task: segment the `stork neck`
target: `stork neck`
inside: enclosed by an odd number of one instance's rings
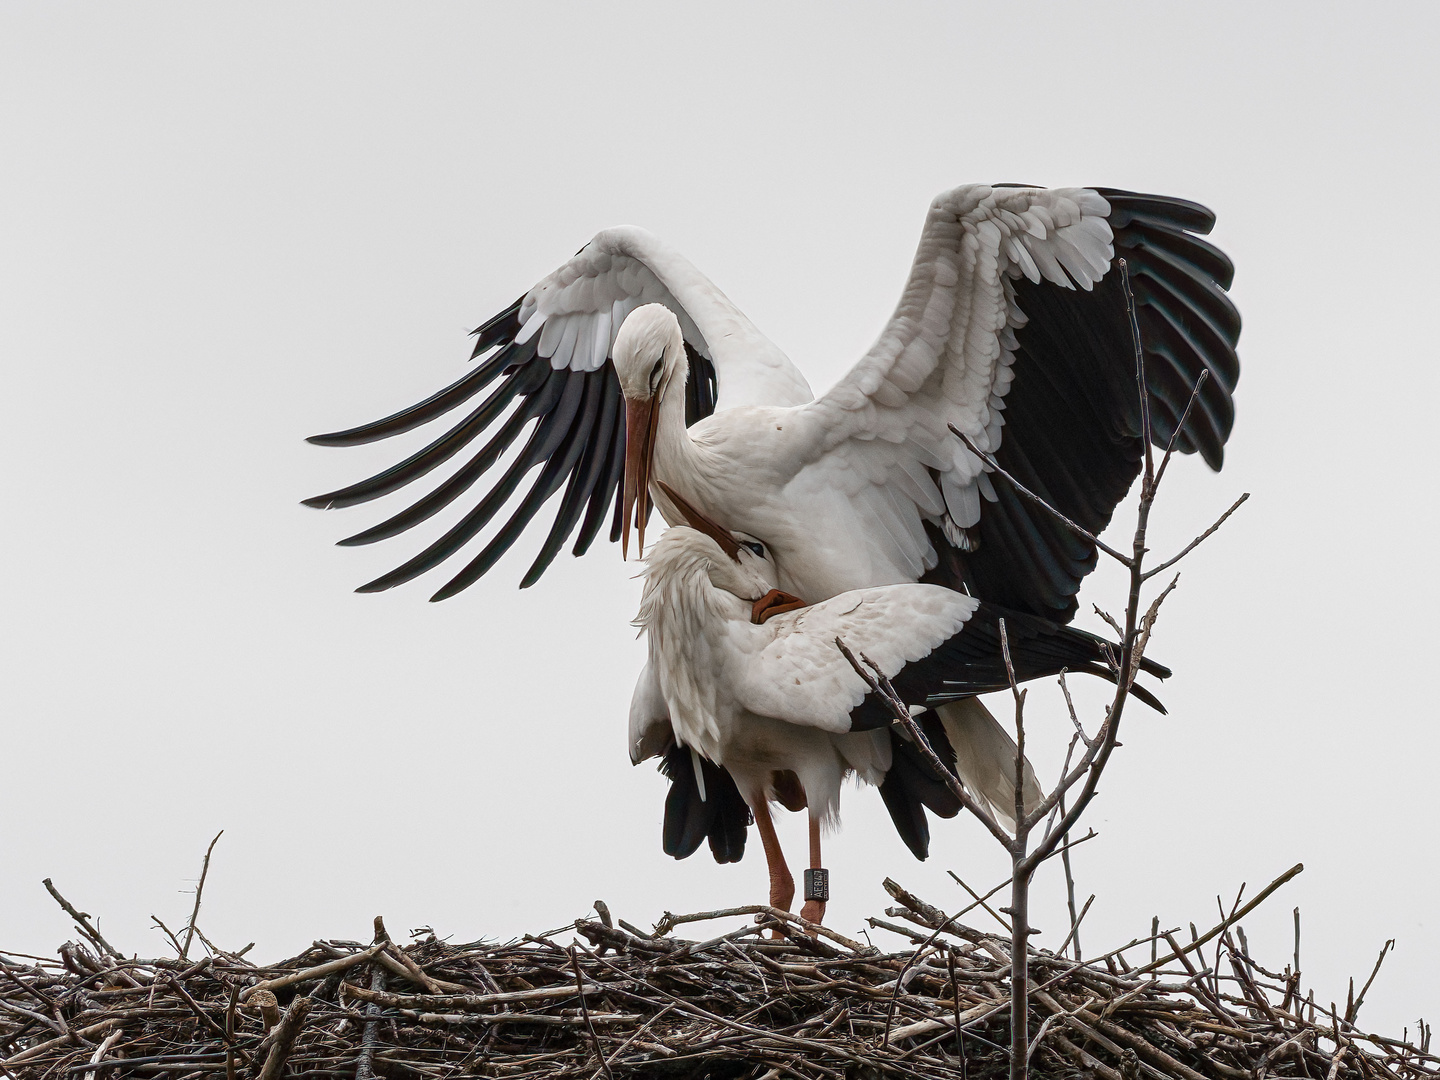
[[[699,452],[689,434],[685,421],[685,391],[683,382],[678,379],[660,396],[652,461],[652,480],[662,480],[677,487],[693,474],[698,464]]]

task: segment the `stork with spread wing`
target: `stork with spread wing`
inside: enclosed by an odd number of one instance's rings
[[[532,470],[540,470],[506,521],[432,598],[450,597],[485,574],[562,487],[546,539],[521,585],[533,584],[573,534],[575,554],[585,552],[608,521],[612,541],[645,519],[650,495],[669,522],[679,520],[651,481],[661,480],[726,524],[768,544],[783,588],[814,601],[850,589],[926,578],[1017,610],[1064,622],[1073,616],[1079,584],[1096,562],[1095,546],[1019,495],[948,431],[952,424],[1009,473],[1092,534],[1099,534],[1138,473],[1143,452],[1132,345],[1116,260],[1128,260],[1145,349],[1153,438],[1220,467],[1232,422],[1240,318],[1225,292],[1234,271],[1225,255],[1200,237],[1214,225],[1209,210],[1184,200],[1104,189],[966,186],[933,200],[898,308],[873,347],[835,387],[816,400],[796,367],[690,262],[642,229],[609,229],[477,331],[478,368],[424,402],[372,424],[311,439],[326,446],[379,440],[468,408],[460,421],[416,454],[366,481],[306,501],[325,509],[367,502],[417,481],[489,434],[488,440],[410,507],[340,543],[363,545],[401,534],[466,495],[525,433],[503,475],[438,540],[361,591],[389,589],[455,558],[496,516]],[[1200,374],[1209,374],[1184,430],[1174,430]],[[476,406],[467,403],[498,379],[498,385]]]

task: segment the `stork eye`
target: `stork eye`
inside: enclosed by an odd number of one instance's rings
[[[663,370],[663,352],[661,357],[656,360],[649,377],[649,385],[652,392],[656,390]]]
[[[748,549],[756,556],[760,558],[765,558],[765,552],[763,544],[757,541],[739,541],[741,545]]]

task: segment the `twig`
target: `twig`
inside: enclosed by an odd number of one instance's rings
[[[203,890],[213,849],[218,840],[223,834],[223,828],[212,840],[207,848],[202,865],[202,870],[195,893],[194,903],[187,927],[186,936],[181,953],[182,959],[188,958],[188,950],[195,934],[198,915],[200,908]]]
[[[100,933],[90,922],[89,914],[77,910],[54,887],[50,878],[44,878],[43,885],[62,908],[108,955],[117,960],[124,960],[124,956],[106,941]]]
[[[872,692],[879,694],[890,710],[895,722],[905,730],[932,770],[939,776],[959,802],[986,826],[991,833],[1008,851],[1013,841],[985,807],[974,798],[955,775],[938,757],[921,730],[910,715],[908,708],[898,696],[880,667],[863,655],[858,659],[838,636],[834,643],[855,671],[860,675]]]
[[[1142,580],[1147,580],[1173,566],[1180,561],[1204,541],[1216,532],[1225,522],[1250,496],[1248,492],[1242,494],[1213,524],[1191,542],[1175,556],[1165,561],[1142,575]]]
[[[1201,371],[1186,405],[1169,439],[1160,465],[1155,476],[1153,487],[1157,490],[1165,474],[1173,452],[1176,441],[1188,420],[1191,412],[1199,397],[1201,389],[1209,378],[1209,371],[1206,369]]]
[[[1153,458],[1151,418],[1144,352],[1138,318],[1137,306],[1131,285],[1128,260],[1122,256],[1116,262],[1124,297],[1135,363],[1135,375],[1139,391],[1141,422],[1141,436],[1144,452],[1144,485],[1141,496],[1153,499],[1155,491],[1155,472]]]
[[[107,1051],[123,1034],[123,1030],[117,1030],[110,1033],[97,1047],[87,1063],[91,1068],[84,1069],[81,1073],[82,1078],[86,1076],[94,1077],[97,1070],[93,1067],[99,1065],[103,1060]]]
[[[1080,923],[1096,898],[1095,894],[1091,894],[1083,906],[1078,915],[1072,915],[1072,922],[1070,930],[1055,951],[1057,955],[1062,955],[1067,945],[1074,939],[1076,944],[1075,957],[1077,961],[1081,960],[1078,937],[1078,931]],[[1073,897],[1072,899],[1072,913],[1073,911]]]
[[[1379,972],[1386,955],[1394,946],[1394,939],[1389,939],[1381,948],[1373,969],[1351,1007],[1347,1009],[1346,1022],[1353,1024],[1355,1019],[1368,991]]]
[[[1160,959],[1135,970],[1134,975],[1142,975],[1165,965],[1176,959],[1183,953],[1189,953],[1199,948],[1220,934],[1257,907],[1277,889],[1302,872],[1304,868],[1303,863],[1298,863],[1273,881],[1245,906],[1233,915],[1181,950],[1175,950]]]
[[[601,1048],[597,1034],[585,1001],[585,987],[575,946],[571,946],[569,950],[570,958],[575,977],[576,988],[579,993],[579,1007],[590,1039],[592,1050],[601,1069],[607,1077],[613,1078],[609,1063]]]
[[[968,884],[952,871],[947,870],[947,874],[963,888],[974,900],[971,908],[978,906],[991,916],[1009,933],[1012,929],[1010,921],[1004,917],[987,902],[990,896],[1011,883],[1012,879],[1008,878],[1000,885],[993,889],[983,897],[977,894]]]
[[[175,949],[178,957],[184,959],[184,952],[182,946],[176,937],[169,929],[164,922],[156,916],[152,914],[151,918],[158,928],[161,929],[171,944]]]

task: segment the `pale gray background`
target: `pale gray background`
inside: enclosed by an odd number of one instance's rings
[[[218,942],[275,959],[322,935],[368,938],[371,915],[465,939],[542,930],[574,919],[598,896],[630,920],[760,899],[765,882],[758,846],[739,867],[667,860],[658,847],[663,780],[625,760],[624,717],[641,652],[628,625],[639,590],[614,548],[559,562],[536,589],[514,590],[529,558],[513,557],[457,600],[425,603],[439,577],[377,597],[349,590],[419,549],[421,535],[354,552],[329,546],[395,506],[321,515],[297,501],[387,466],[417,438],[351,451],[314,449],[300,440],[406,406],[466,371],[467,333],[608,224],[641,223],[679,245],[824,389],[868,346],[897,298],[928,199],[957,182],[1100,183],[1195,197],[1220,214],[1215,239],[1236,261],[1244,369],[1226,472],[1182,460],[1157,514],[1156,549],[1173,550],[1246,489],[1253,502],[1192,561],[1152,646],[1174,668],[1167,720],[1136,711],[1090,820],[1102,833],[1075,856],[1082,894],[1100,893],[1082,936],[1092,951],[1147,932],[1152,912],[1170,926],[1214,922],[1216,897],[1305,861],[1306,872],[1250,921],[1251,943],[1275,967],[1289,957],[1291,906],[1304,908],[1306,971],[1322,1000],[1339,999],[1388,936],[1399,940],[1363,1017],[1391,1031],[1437,1010],[1436,820],[1434,485],[1437,13],[1435,5],[616,6],[275,4],[238,6],[53,4],[0,7],[0,343],[3,347],[3,761],[0,947],[47,953],[71,932],[38,882],[49,875],[127,951],[164,952],[148,915],[183,923],[204,845],[223,826],[201,923]],[[887,873],[947,908],[960,902],[946,867],[983,886],[1003,877],[1000,853],[974,823],[941,824],[928,864],[910,859],[871,790],[846,793],[844,832],[829,844],[835,927],[853,932],[882,907]],[[1053,690],[1039,689],[1032,715],[1038,762],[1053,765],[1067,730]],[[1042,878],[1038,921],[1052,946],[1064,928],[1055,872]],[[1102,574],[1083,597],[1119,606],[1117,575]],[[802,858],[800,820],[783,833]]]

